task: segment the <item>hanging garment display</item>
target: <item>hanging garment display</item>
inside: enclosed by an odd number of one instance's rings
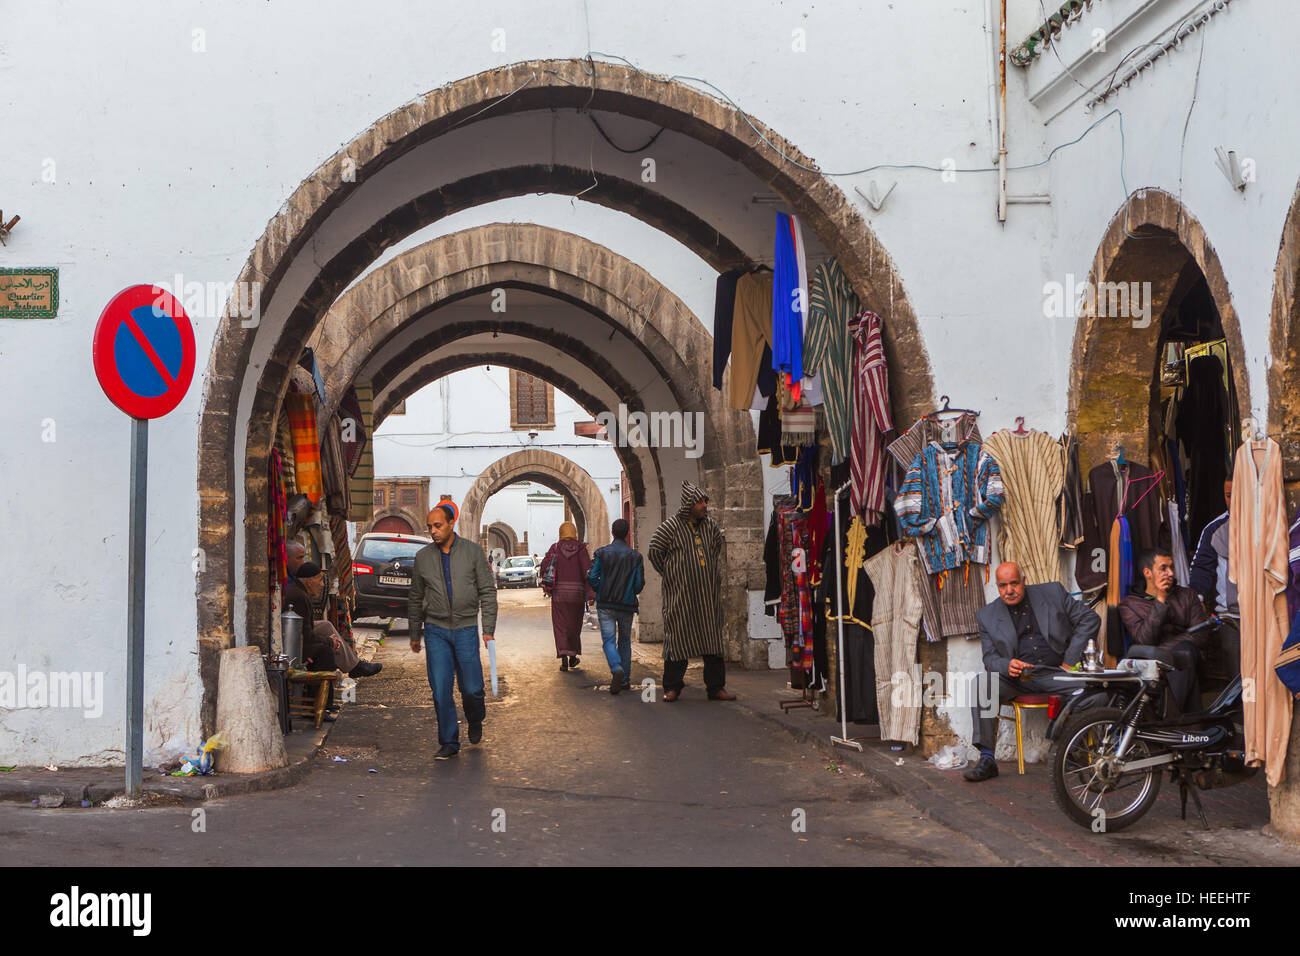
[[[730,357],[732,345],[732,329],[735,306],[737,283],[745,271],[734,269],[720,274],[716,282],[713,334],[713,387],[717,390],[721,390],[724,371]]]
[[[814,369],[809,368],[807,360],[807,348],[809,285],[806,250],[801,222],[798,216],[791,216],[791,223],[794,236],[798,282],[798,290],[797,301],[799,308],[801,347],[803,358],[803,375],[801,381],[801,399],[814,408],[824,404],[822,384]]]
[[[741,276],[736,285],[732,329],[729,393],[729,407],[740,410],[752,408],[758,385],[761,361],[765,348],[770,348],[772,341],[772,313],[773,273],[759,271]]]
[[[346,474],[349,478],[356,472],[370,437],[370,414],[363,412],[355,385],[347,390],[340,402],[338,415],[342,426],[340,439],[344,455],[344,466]]]
[[[1061,575],[1059,552],[1060,534],[1058,504],[1064,485],[1064,466],[1061,447],[1057,440],[1042,431],[1032,430],[1023,435],[1004,428],[991,434],[983,446],[998,463],[1006,498],[1001,509],[998,536],[1001,560],[1014,562],[1020,566],[1025,584],[1040,584],[1060,581]]]
[[[813,587],[820,585],[822,578],[822,555],[828,535],[829,523],[825,486],[823,481],[819,476],[816,481],[812,507],[808,512],[809,540],[809,564],[810,582]]]
[[[768,454],[770,458],[769,467],[775,468],[797,463],[799,446],[783,444],[781,439],[782,431],[782,422],[777,389],[772,394],[767,398],[764,410],[760,413],[757,434],[756,446],[758,454]]]
[[[923,601],[923,622],[926,640],[930,642],[956,637],[971,640],[978,638],[977,612],[985,605],[984,587],[988,573],[987,565],[966,565],[956,570],[929,575],[918,564],[918,587]]]
[[[853,393],[853,345],[849,331],[849,323],[861,310],[860,302],[835,259],[817,267],[810,281],[808,310],[804,346],[804,371],[816,373],[821,383],[827,430],[831,444],[833,465],[848,459],[850,454],[850,421]]]
[[[930,441],[910,463],[895,504],[905,535],[917,539],[924,568],[930,574],[952,571],[968,563],[986,565],[989,560],[989,540],[988,521],[1002,506],[1004,493],[998,464],[979,442],[952,433],[946,441]]]
[[[790,215],[777,212],[774,248],[773,277],[771,307],[771,336],[773,368],[782,376],[797,402],[801,395],[803,336],[803,304],[806,300],[799,287],[799,270],[794,236]]]
[[[1144,465],[1128,461],[1122,469],[1114,459],[1094,467],[1089,473],[1084,512],[1084,537],[1076,553],[1075,577],[1081,590],[1086,593],[1106,585],[1109,564],[1113,557],[1106,546],[1113,522],[1120,516],[1128,517],[1135,553],[1159,546],[1169,547],[1169,533],[1162,520],[1163,511],[1156,485],[1158,478]],[[1140,578],[1128,581],[1130,585],[1140,583]]]
[[[769,617],[775,616],[781,601],[782,591],[781,568],[781,540],[778,509],[776,505],[778,497],[774,495],[774,505],[765,539],[763,556],[765,571],[764,612]]]
[[[319,439],[317,428],[314,395],[302,392],[288,392],[284,400],[293,440],[296,478],[296,491],[306,495],[313,506],[319,502],[323,493]]]
[[[1083,538],[1083,492],[1081,472],[1079,461],[1079,440],[1072,432],[1060,439],[1058,443],[1063,460],[1063,482],[1059,505],[1060,546],[1072,550],[1077,548]]]
[[[780,438],[781,444],[795,446],[812,445],[816,443],[816,417],[815,410],[805,402],[801,401],[795,407],[780,411],[781,430]]]
[[[816,445],[798,446],[796,460],[790,472],[792,494],[796,500],[798,509],[805,512],[812,509],[816,493],[818,450]]]
[[[1229,578],[1237,584],[1240,613],[1242,682],[1250,681],[1255,693],[1243,695],[1246,763],[1252,766],[1265,765],[1269,785],[1276,786],[1282,782],[1292,716],[1292,697],[1273,668],[1288,630],[1285,592],[1288,568],[1287,529],[1282,484],[1282,458],[1280,446],[1271,439],[1241,444],[1237,452],[1233,476],[1233,498],[1229,518]]]
[[[852,401],[850,431],[851,456],[852,508],[868,525],[877,523],[884,508],[884,471],[883,434],[894,429],[888,394],[888,377],[879,317],[874,312],[861,312],[850,321],[849,332],[853,344]]]
[[[846,720],[863,723],[880,723],[876,695],[875,640],[870,624],[874,603],[875,590],[863,562],[888,546],[884,526],[877,526],[868,530],[859,517],[850,515],[846,492],[841,495],[840,522],[838,536],[834,529],[827,535],[823,556],[823,585],[821,590],[827,631],[832,634],[843,624],[843,655],[839,665],[843,672],[844,698],[842,703]],[[838,590],[834,562],[840,561],[839,580],[844,587]]]
[[[777,608],[777,618],[788,645],[792,644],[799,635],[799,593],[794,570],[795,549],[803,549],[806,555],[808,546],[806,517],[797,507],[797,500],[791,496],[774,496],[773,505],[778,524],[778,569],[781,586],[780,598]]]
[[[325,422],[325,434],[321,445],[322,477],[325,498],[330,514],[346,515],[349,510],[349,479],[346,468],[346,459],[341,440],[341,423],[336,416]]]
[[[268,485],[269,512],[268,519],[268,560],[272,573],[271,591],[282,588],[287,578],[286,532],[285,527],[286,501],[279,451],[273,448],[269,456]]]
[[[1182,524],[1179,518],[1177,503],[1171,500],[1167,502],[1168,516],[1168,526],[1171,530],[1171,547],[1174,566],[1176,583],[1182,587],[1188,587],[1190,578],[1190,565],[1187,548],[1182,536]]]
[[[1288,620],[1294,622],[1300,612],[1300,510],[1298,510],[1289,530],[1289,579],[1286,592],[1288,612]]]
[[[963,567],[959,572],[932,571],[926,566],[923,548],[918,588],[923,604],[923,624],[927,641],[956,636],[972,639],[979,634],[975,614],[984,603],[983,587],[988,557],[987,523],[981,519],[977,528],[979,541],[983,543],[984,560],[973,569]],[[928,415],[919,420],[902,436],[888,446],[888,453],[905,467],[917,459],[930,444],[980,447],[982,442],[974,413],[968,411],[942,422]],[[904,516],[901,511],[902,488],[895,500],[900,535],[913,538],[909,525],[915,528],[916,515]],[[954,503],[950,500],[945,506],[951,518]],[[952,474],[946,473],[951,492]],[[942,535],[943,529],[936,524],[936,530]],[[971,521],[970,511],[962,512]]]
[[[882,739],[918,744],[921,713],[921,668],[917,658],[917,640],[921,623],[921,597],[916,585],[918,560],[916,547],[910,544],[888,546],[867,561],[865,568],[874,588],[872,628],[875,644],[876,697]]]
[[[1188,384],[1179,403],[1177,418],[1177,431],[1190,465],[1187,475],[1187,512],[1189,536],[1196,539],[1204,527],[1226,508],[1223,488],[1228,472],[1228,449],[1224,426],[1227,419],[1227,394],[1223,383],[1224,365],[1216,355],[1201,355],[1190,360],[1187,366]]]
[[[364,431],[364,444],[349,474],[349,520],[356,522],[369,522],[373,517],[373,474],[373,390],[370,382],[356,382],[354,388],[362,427]]]
[[[297,493],[296,480],[296,472],[293,454],[294,448],[292,433],[287,413],[280,415],[277,421],[275,448],[279,452],[282,477],[282,486],[286,497]]]

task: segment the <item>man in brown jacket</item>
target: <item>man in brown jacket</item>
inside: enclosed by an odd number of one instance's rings
[[[1171,652],[1177,669],[1166,674],[1171,694],[1181,713],[1193,713],[1201,710],[1198,671],[1203,653],[1210,638],[1209,628],[1189,635],[1190,629],[1208,620],[1208,616],[1197,594],[1189,588],[1176,585],[1172,557],[1167,550],[1158,548],[1144,551],[1138,560],[1145,582],[1145,593],[1131,593],[1120,600],[1119,611],[1122,622],[1132,641],[1129,657],[1147,656],[1139,647],[1157,647]]]

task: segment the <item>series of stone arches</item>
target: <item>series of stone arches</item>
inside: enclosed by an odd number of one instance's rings
[[[200,429],[200,545],[209,557],[199,583],[200,669],[205,688],[205,721],[215,706],[216,662],[219,649],[238,641],[267,642],[268,573],[257,546],[266,531],[266,481],[264,465],[288,375],[303,346],[338,296],[386,246],[458,209],[519,192],[515,172],[500,170],[414,195],[389,196],[394,181],[384,171],[424,143],[489,117],[560,108],[608,110],[663,125],[740,165],[788,201],[841,264],[863,299],[886,318],[887,352],[909,357],[891,381],[895,406],[904,415],[930,403],[934,391],[915,320],[891,261],[851,204],[793,145],[733,107],[690,87],[619,66],[570,60],[524,62],[447,85],[383,118],[324,164],[298,188],[258,241],[238,281],[257,288],[260,325],[251,335],[231,304],[210,357]],[[682,206],[637,183],[612,184],[599,199],[648,222],[707,255],[706,262],[743,257],[742,245],[682,214]],[[727,486],[725,466],[699,476],[730,509],[761,508],[761,486]],[[729,558],[752,571],[728,577],[742,585],[757,582],[759,538],[729,546]],[[728,620],[745,621],[743,585],[728,601]],[[728,651],[745,658],[746,634],[728,634]],[[548,188],[565,191],[561,176],[549,181]],[[654,328],[658,315],[648,310],[645,324]]]
[[[199,443],[200,544],[207,558],[198,586],[200,668],[205,687],[204,724],[210,726],[215,699],[217,651],[237,641],[264,640],[267,572],[257,549],[266,527],[266,458],[291,367],[345,289],[385,247],[457,210],[530,190],[569,193],[630,213],[677,239],[713,266],[745,260],[748,248],[683,205],[634,181],[604,174],[594,189],[586,171],[560,165],[518,164],[478,173],[384,204],[385,172],[425,143],[488,118],[557,109],[599,109],[653,122],[703,145],[741,166],[786,201],[840,263],[862,300],[884,317],[895,418],[906,423],[933,405],[934,391],[924,344],[900,277],[886,252],[840,188],[830,183],[795,146],[732,106],[686,85],[613,64],[562,60],[519,63],[446,85],[380,119],[305,179],[258,240],[238,280],[257,287],[261,326],[250,334],[231,300],[207,369]],[[578,268],[563,244],[542,237],[542,227],[512,226],[443,241],[448,256],[425,274],[403,276],[408,291],[389,319],[484,289],[488,283],[549,291],[604,321],[622,311],[625,326],[669,342],[657,300],[628,302],[613,270]],[[1113,220],[1093,262],[1093,278],[1122,277],[1134,264],[1131,232],[1169,245],[1160,255],[1191,255],[1211,286],[1231,346],[1240,354],[1241,333],[1221,266],[1199,225],[1170,194],[1149,188],[1135,193]],[[1300,404],[1300,291],[1300,193],[1281,237],[1273,306],[1270,420],[1274,431],[1295,434]],[[1076,327],[1070,381],[1070,423],[1103,441],[1142,432],[1142,424],[1119,410],[1106,422],[1108,392],[1098,366],[1119,333],[1085,317]],[[484,343],[419,364],[418,347],[442,348],[472,337],[473,329],[442,330],[384,368],[383,410],[425,381],[480,355],[527,370],[529,357]],[[727,513],[761,512],[762,486],[744,478],[745,462],[720,458],[701,468],[700,479],[717,492]],[[653,455],[623,454],[624,465],[642,491],[638,506],[663,508],[674,494]],[[761,586],[755,571],[761,536],[728,544],[739,586],[728,602],[729,619],[745,620],[744,588]],[[683,370],[704,366],[699,323],[677,317],[693,330],[684,349],[669,351]],[[748,438],[744,429],[704,401],[718,446]],[[1149,382],[1150,343],[1136,340],[1126,368]],[[586,395],[593,405],[618,397],[619,384],[608,371]],[[322,332],[319,343],[340,361],[352,345]],[[702,376],[665,370],[665,382],[696,389]],[[1287,447],[1288,480],[1300,480],[1300,455],[1293,443]],[[382,327],[367,328],[382,311],[363,316],[372,347],[382,347]],[[1237,391],[1243,410],[1250,409],[1249,381],[1241,375]],[[385,280],[361,280],[371,296]],[[744,635],[730,634],[729,651],[741,647]],[[334,381],[331,402],[347,383]],[[524,339],[528,330],[519,326],[508,333]]]
[[[598,545],[606,543],[604,539],[610,523],[604,494],[587,471],[569,459],[543,448],[528,448],[503,457],[485,469],[472,486],[462,502],[457,532],[476,541],[479,535],[484,507],[492,496],[508,485],[518,481],[534,481],[560,493],[571,505],[580,540]]]

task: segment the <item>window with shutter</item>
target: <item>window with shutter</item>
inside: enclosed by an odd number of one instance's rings
[[[511,370],[511,427],[517,429],[539,428],[550,429],[555,428],[553,388],[543,380],[529,374]]]

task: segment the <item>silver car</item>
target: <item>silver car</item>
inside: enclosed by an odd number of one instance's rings
[[[498,588],[515,587],[535,587],[539,585],[539,572],[537,564],[532,556],[516,556],[505,559],[496,569],[496,584]]]

